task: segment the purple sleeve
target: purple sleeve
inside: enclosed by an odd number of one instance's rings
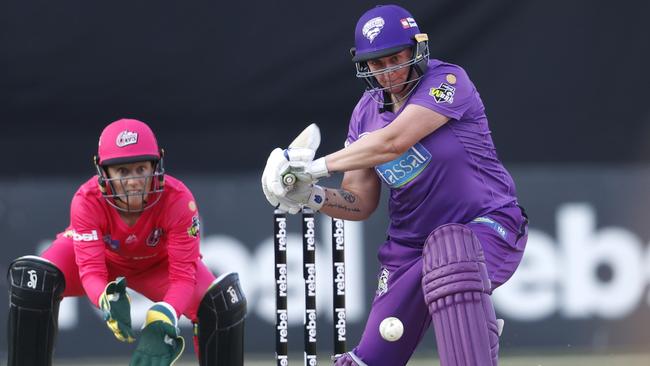
[[[359,116],[361,108],[360,109],[361,100],[354,109],[351,116],[349,126],[347,137],[345,143],[345,147],[354,142],[359,138],[359,128],[360,120]]]
[[[476,99],[476,90],[473,84],[464,70],[457,66],[450,66],[434,73],[427,73],[423,79],[409,102],[411,104],[416,104],[432,110],[452,119],[459,120],[471,105],[472,101]]]

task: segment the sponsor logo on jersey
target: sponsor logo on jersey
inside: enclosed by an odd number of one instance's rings
[[[74,241],[82,241],[86,242],[95,241],[99,240],[98,235],[96,230],[92,230],[91,232],[87,233],[80,234],[73,230],[69,231],[68,231],[63,235],[67,237],[72,237]]]
[[[192,223],[188,229],[187,230],[189,236],[193,238],[197,238],[199,234],[200,230],[200,221],[198,215],[194,215],[192,219]]]
[[[135,234],[131,234],[126,238],[125,243],[126,244],[131,244],[137,241],[138,239],[136,235]]]
[[[375,169],[378,174],[387,185],[392,188],[399,188],[416,178],[426,167],[431,162],[431,155],[425,147],[418,143],[396,159],[376,167]]]
[[[447,103],[452,104],[454,100],[455,89],[456,88],[447,83],[443,83],[437,88],[430,88],[429,95],[433,97],[436,103]]]
[[[104,243],[109,246],[112,250],[118,250],[119,248],[119,241],[114,239],[109,235],[105,235],[102,239],[103,239]]]
[[[388,270],[386,268],[382,268],[382,270],[379,276],[378,281],[378,286],[376,292],[376,296],[380,296],[384,294],[388,291],[388,279],[390,274]]]
[[[473,220],[472,219],[472,223],[477,223],[484,224],[490,227],[495,231],[504,239],[506,239],[507,233],[506,229],[500,224],[492,219],[488,217],[482,216],[483,217],[478,217]]]
[[[131,259],[136,260],[144,260],[152,258],[157,256],[159,254],[157,253],[152,253],[154,254],[143,256],[136,256],[130,257]]]
[[[157,245],[158,244],[163,233],[163,230],[160,228],[155,228],[149,235],[146,240],[146,244],[149,246],[153,247]]]
[[[117,137],[116,140],[116,145],[119,147],[123,147],[137,143],[138,139],[138,133],[133,131],[123,130],[125,131],[120,132]]]
[[[384,18],[380,17],[376,17],[367,21],[364,25],[362,29],[362,35],[368,39],[371,44],[376,37],[381,31],[385,24]]]
[[[413,27],[417,27],[417,23],[415,21],[412,17],[406,17],[408,18],[400,19],[400,22],[402,26],[404,29],[408,29]]]

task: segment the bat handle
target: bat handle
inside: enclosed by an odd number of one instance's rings
[[[292,186],[296,183],[297,179],[294,173],[286,173],[282,178],[282,182],[287,186]]]

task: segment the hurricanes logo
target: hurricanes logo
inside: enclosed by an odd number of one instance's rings
[[[362,29],[362,33],[364,37],[365,37],[372,43],[376,37],[381,31],[384,26],[385,22],[382,17],[376,17],[371,19],[365,23]]]
[[[380,296],[384,294],[388,291],[388,283],[389,271],[385,268],[383,268],[379,277],[378,282],[378,287],[376,292],[376,296]]]
[[[116,139],[116,145],[119,147],[125,147],[125,146],[137,143],[138,139],[138,133],[133,131],[123,130],[125,131],[120,132]]]

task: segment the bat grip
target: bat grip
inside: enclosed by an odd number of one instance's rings
[[[287,186],[292,186],[296,183],[297,179],[294,173],[286,173],[282,178],[282,182]]]

